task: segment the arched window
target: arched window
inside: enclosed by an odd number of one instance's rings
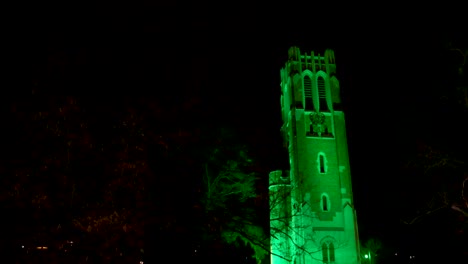
[[[304,87],[305,105],[305,110],[312,111],[313,111],[314,107],[313,108],[312,91],[312,82],[309,76],[305,75],[303,79],[304,81]]]
[[[320,173],[325,173],[324,158],[324,156],[322,155],[319,156],[320,162]]]
[[[327,162],[325,154],[322,152],[321,151],[318,155],[317,166],[318,164],[318,170],[320,174],[324,174],[327,173]]]
[[[323,211],[328,211],[328,201],[326,196],[324,194],[322,197],[322,207]]]
[[[322,253],[323,263],[334,263],[335,261],[335,252],[334,245],[332,241],[326,241],[322,243]]]
[[[329,111],[328,109],[326,97],[326,92],[325,81],[323,77],[321,76],[320,75],[317,79],[318,92],[319,100],[319,110],[322,111]]]
[[[331,205],[330,200],[327,194],[326,193],[322,193],[321,197],[320,204],[322,211],[326,212],[330,210]]]

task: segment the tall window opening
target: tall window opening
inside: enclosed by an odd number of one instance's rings
[[[318,89],[319,101],[319,110],[322,111],[328,111],[328,108],[326,99],[326,95],[325,80],[322,78],[324,77],[319,76],[317,80]]]
[[[327,197],[324,195],[322,195],[322,207],[323,211],[328,211],[328,206],[327,202],[328,204]]]
[[[319,152],[317,158],[316,163],[317,161],[317,169],[320,174],[324,174],[327,173],[328,168],[327,167],[327,161],[325,153],[321,152]]]
[[[303,79],[304,81],[304,87],[305,105],[305,110],[312,111],[313,111],[314,107],[313,108],[312,90],[312,84],[311,80],[309,76],[305,75]]]
[[[335,254],[334,245],[331,241],[328,246],[329,254],[330,263],[331,261],[332,263],[335,262]]]
[[[327,212],[330,211],[331,205],[329,197],[327,193],[322,193],[321,195],[320,202],[320,206],[323,212]]]
[[[325,164],[324,157],[323,155],[319,155],[319,162],[320,170],[319,168],[320,173],[325,173]]]
[[[333,242],[329,241],[327,241],[322,243],[322,253],[323,263],[334,263],[335,261],[335,251]]]
[[[322,252],[323,262],[325,263],[329,263],[328,252],[328,247],[326,243],[324,243],[326,242],[322,243]]]

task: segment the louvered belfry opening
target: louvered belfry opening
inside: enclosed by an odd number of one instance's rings
[[[319,107],[320,111],[328,111],[328,108],[326,100],[326,95],[325,82],[323,78],[323,77],[319,76],[317,80],[318,89],[319,97]]]
[[[314,110],[313,104],[312,93],[312,82],[309,76],[305,75],[307,76],[304,76],[304,86],[305,104],[305,110],[312,111]]]

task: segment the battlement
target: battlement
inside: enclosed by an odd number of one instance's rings
[[[269,177],[269,183],[270,187],[273,186],[282,186],[289,185],[290,183],[290,178],[289,171],[285,170],[278,170],[270,172]]]
[[[288,63],[293,64],[297,70],[303,71],[307,69],[313,71],[311,72],[316,72],[320,70],[330,73],[330,71],[335,71],[335,58],[334,51],[330,49],[326,49],[322,57],[318,52],[316,56],[314,51],[311,51],[309,55],[308,53],[301,54],[299,47],[291,47],[288,52]]]

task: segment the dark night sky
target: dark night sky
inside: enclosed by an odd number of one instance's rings
[[[148,4],[144,7],[99,8],[88,16],[68,18],[66,14],[60,15],[67,19],[62,23],[56,22],[47,27],[38,26],[33,30],[30,60],[34,76],[41,76],[40,66],[48,59],[55,58],[62,54],[74,55],[89,66],[86,73],[78,77],[72,93],[97,93],[111,103],[116,94],[136,96],[152,94],[169,98],[177,108],[178,96],[202,95],[205,116],[200,117],[201,122],[234,124],[257,152],[258,158],[273,169],[279,164],[280,92],[280,69],[284,64],[289,46],[298,45],[302,52],[318,51],[322,53],[327,48],[335,49],[336,58],[348,130],[348,137],[354,193],[360,227],[363,235],[392,233],[398,227],[397,203],[394,197],[398,194],[398,167],[403,153],[413,150],[415,139],[429,119],[427,107],[433,103],[432,89],[437,88],[437,57],[434,53],[442,48],[442,40],[450,33],[445,26],[434,27],[420,22],[395,24],[377,15],[360,16],[357,20],[350,18],[335,20],[332,15],[325,14],[315,18],[265,18],[255,11],[231,12],[213,14],[202,8],[181,15],[182,11],[171,4]],[[83,84],[90,89],[83,92]]]

